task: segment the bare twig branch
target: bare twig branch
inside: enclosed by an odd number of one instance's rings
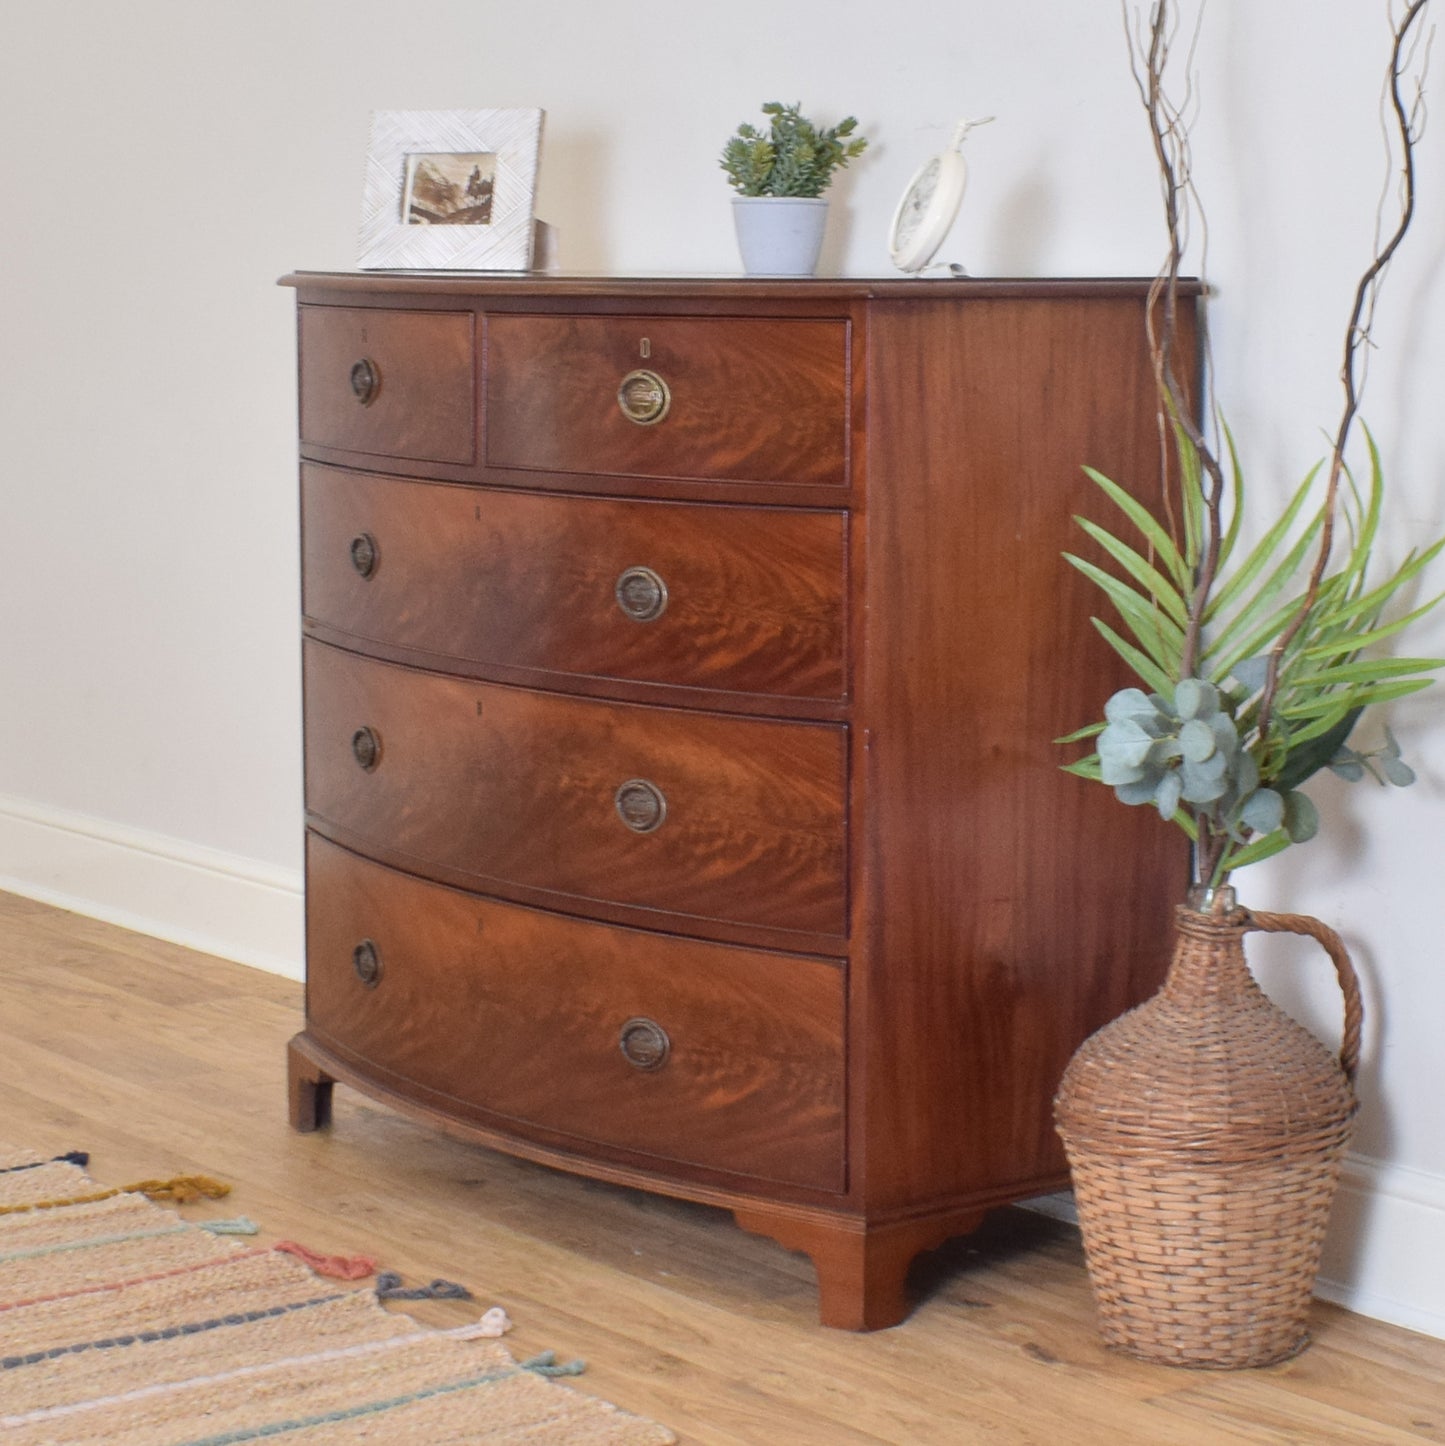
[[[1181,269],[1190,245],[1190,221],[1203,215],[1193,181],[1189,131],[1197,103],[1194,62],[1206,0],[1201,0],[1189,47],[1181,103],[1168,94],[1166,79],[1176,68],[1170,57],[1182,31],[1175,0],[1150,0],[1146,22],[1136,0],[1121,0],[1132,73],[1149,121],[1167,227],[1168,255],[1150,290],[1146,310],[1148,344],[1157,393],[1165,522],[1192,567],[1178,672],[1180,682],[1203,669],[1205,615],[1211,605],[1228,532],[1224,524],[1226,481],[1218,451],[1204,431],[1216,436],[1223,427],[1206,392],[1195,395],[1195,384],[1208,387],[1209,375],[1198,376],[1195,356],[1179,361]],[[1258,700],[1234,720],[1241,739],[1267,780],[1282,781],[1289,739],[1271,740],[1269,732],[1286,654],[1308,625],[1323,593],[1347,469],[1346,455],[1365,384],[1380,283],[1413,220],[1415,208],[1415,152],[1425,125],[1424,77],[1432,37],[1417,25],[1430,0],[1388,0],[1392,48],[1385,92],[1390,118],[1385,129],[1393,177],[1397,136],[1403,158],[1398,177],[1398,216],[1388,237],[1383,236],[1391,207],[1388,183],[1377,212],[1371,262],[1360,278],[1345,335],[1341,376],[1345,399],[1329,457],[1325,493],[1318,516],[1319,540],[1302,600],[1270,650]],[[1257,830],[1241,821],[1250,814],[1243,798],[1195,807],[1195,879],[1220,883],[1233,867],[1234,847]]]
[[[1410,33],[1430,0],[1410,0],[1401,19],[1395,24],[1388,78],[1389,100],[1401,146],[1401,210],[1396,228],[1383,246],[1377,246],[1374,257],[1359,280],[1345,338],[1341,379],[1346,397],[1331,452],[1319,547],[1300,607],[1272,647],[1256,725],[1261,738],[1268,736],[1284,653],[1305,624],[1318,598],[1333,545],[1339,487],[1345,468],[1346,449],[1359,408],[1379,286],[1389,264],[1411,225],[1415,209],[1415,152],[1423,119],[1423,77],[1417,77],[1412,101],[1407,108],[1401,92],[1403,70],[1416,49]]]
[[[1193,676],[1199,666],[1205,613],[1217,575],[1224,530],[1222,513],[1226,485],[1223,469],[1199,422],[1200,400],[1182,378],[1176,354],[1179,286],[1191,207],[1198,209],[1185,111],[1193,102],[1192,59],[1199,35],[1198,24],[1191,37],[1185,105],[1173,104],[1164,83],[1178,22],[1167,0],[1156,0],[1150,12],[1143,72],[1135,60],[1135,75],[1149,120],[1164,205],[1168,243],[1167,262],[1150,290],[1146,315],[1149,344],[1167,449],[1177,427],[1202,469],[1205,515],[1203,546],[1188,606],[1180,669],[1181,679]],[[1196,877],[1208,880],[1228,844],[1228,835],[1216,830],[1208,811],[1197,811]],[[1171,516],[1171,527],[1177,535],[1178,525]]]
[[[1156,414],[1156,426],[1159,451],[1159,497],[1166,527],[1176,546],[1183,550],[1180,524],[1176,510],[1173,486],[1174,470],[1174,442],[1165,405],[1166,390],[1162,384],[1159,343],[1156,335],[1155,320],[1158,297],[1167,277],[1167,261],[1157,275],[1146,300],[1145,323],[1153,373],[1160,404]],[[1148,31],[1138,11],[1131,9],[1130,0],[1121,0],[1121,11],[1131,70],[1142,104],[1147,111],[1150,106],[1150,84],[1140,57],[1163,49],[1167,55],[1167,40],[1162,47],[1147,40]]]
[[[1197,399],[1182,380],[1175,353],[1178,328],[1178,292],[1186,241],[1186,229],[1192,178],[1188,133],[1180,111],[1169,99],[1163,84],[1175,22],[1168,0],[1157,0],[1150,14],[1148,47],[1141,89],[1148,116],[1161,183],[1169,247],[1165,270],[1151,289],[1149,303],[1149,334],[1156,384],[1171,426],[1181,428],[1206,477],[1204,496],[1207,518],[1203,551],[1189,607],[1180,676],[1192,677],[1198,664],[1202,637],[1203,615],[1217,572],[1223,530],[1221,516],[1226,485],[1223,470],[1197,419]],[[1156,310],[1162,303],[1162,318],[1156,322]]]

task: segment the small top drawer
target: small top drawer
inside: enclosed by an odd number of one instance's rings
[[[625,317],[521,314],[486,317],[485,458],[492,467],[689,479],[839,485],[847,483],[849,323],[839,319]]]
[[[299,308],[300,426],[302,444],[401,459],[467,465],[475,459],[474,318],[470,312],[395,311],[306,305]]]

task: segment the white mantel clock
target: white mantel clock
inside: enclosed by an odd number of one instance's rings
[[[967,176],[967,166],[961,151],[962,142],[970,129],[995,119],[988,117],[959,123],[947,148],[927,161],[911,179],[895,211],[890,229],[889,248],[892,262],[904,272],[917,273],[926,268],[945,238],[956,217],[963,197]]]

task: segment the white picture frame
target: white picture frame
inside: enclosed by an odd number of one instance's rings
[[[540,108],[452,111],[387,111],[374,113],[366,164],[358,262],[362,269],[520,271],[532,268],[534,252],[534,203],[544,114]]]

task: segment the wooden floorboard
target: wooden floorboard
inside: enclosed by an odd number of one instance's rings
[[[1027,1211],[999,1211],[979,1234],[919,1260],[911,1280],[919,1305],[902,1327],[862,1337],[818,1327],[813,1273],[806,1259],[738,1230],[726,1213],[573,1177],[444,1138],[337,1086],[333,1128],[311,1136],[294,1135],[285,1122],[285,1042],[300,1024],[300,985],[27,900],[0,894],[0,1139],[47,1151],[90,1150],[92,1175],[110,1184],[182,1171],[220,1176],[234,1185],[227,1200],[188,1207],[192,1217],[244,1213],[262,1225],[264,1241],[290,1237],[327,1253],[367,1253],[416,1284],[443,1277],[470,1285],[479,1303],[423,1302],[406,1308],[432,1324],[459,1324],[495,1302],[517,1322],[509,1344],[523,1356],[548,1347],[589,1361],[578,1386],[661,1421],[698,1446],[960,1446],[960,1442],[1058,1446],[1445,1442],[1445,1343],[1317,1304],[1313,1347],[1296,1361],[1259,1371],[1212,1374],[1153,1367],[1109,1354],[1099,1345],[1076,1231]]]

